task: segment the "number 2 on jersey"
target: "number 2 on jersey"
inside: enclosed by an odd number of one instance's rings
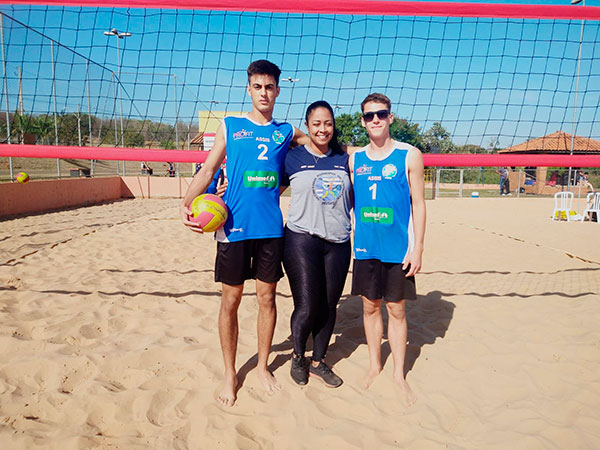
[[[263,144],[259,144],[258,147],[259,150],[263,150],[262,151],[257,158],[259,160],[268,160],[268,156],[266,154],[268,150],[268,149],[267,145]]]
[[[372,193],[372,199],[374,200],[376,199],[377,185],[375,182],[374,184],[369,187],[369,189]]]

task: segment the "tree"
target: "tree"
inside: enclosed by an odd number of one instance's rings
[[[17,134],[19,142],[23,142],[25,138],[25,134],[37,134],[36,122],[33,116],[28,116],[25,114],[16,113],[14,116],[13,121],[14,132]]]
[[[412,145],[418,148],[422,148],[422,138],[418,124],[409,122],[405,119],[395,119],[390,128],[390,133],[392,138],[400,142],[404,142]]]
[[[145,142],[143,134],[137,131],[131,130],[125,130],[124,141],[126,147],[142,148],[145,144]]]
[[[0,142],[3,143],[7,143],[8,141],[7,130],[7,126],[5,121],[1,120],[0,121]]]
[[[86,114],[82,114],[78,117],[78,113],[62,113],[58,119],[58,130],[59,144],[64,145],[79,145],[79,132],[81,132],[82,141],[82,145],[86,145],[89,137],[89,128],[88,117]]]
[[[366,129],[361,126],[361,113],[357,112],[354,114],[350,114],[344,113],[335,118],[336,127],[339,133],[339,139],[340,143],[351,146],[364,146],[370,143]]]
[[[41,115],[37,117],[37,128],[38,136],[40,139],[42,144],[47,144],[50,136],[54,134],[54,126],[53,119],[49,116],[45,115]]]
[[[450,133],[442,126],[440,122],[434,122],[431,128],[424,133],[422,139],[423,146],[425,151],[430,152],[434,150],[437,150],[442,153],[449,153],[455,151],[456,147],[451,140]]]
[[[341,143],[352,146],[366,146],[369,142],[368,133],[361,123],[362,114],[359,111],[354,114],[342,114],[336,118],[336,124],[339,134]],[[398,119],[396,118],[390,127],[390,134],[393,139],[401,142],[405,142],[420,148],[422,146],[419,125],[415,123],[412,123],[405,119]]]
[[[175,143],[171,140],[168,139],[164,140],[159,143],[159,147],[162,149],[175,149]]]
[[[499,140],[499,136],[495,137],[490,139],[489,148],[489,153],[497,153],[498,150],[501,149]]]
[[[456,147],[456,151],[459,153],[465,153],[476,154],[487,153],[486,149],[480,146],[471,144],[468,144]]]

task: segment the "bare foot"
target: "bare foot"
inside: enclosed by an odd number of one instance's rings
[[[272,395],[276,392],[281,390],[281,386],[276,380],[272,373],[267,369],[258,369],[258,375],[259,379],[268,395]]]
[[[376,369],[370,369],[364,378],[362,383],[364,388],[367,389],[370,387],[375,378],[382,371],[381,367]]]
[[[238,382],[237,376],[233,374],[233,377],[226,377],[224,385],[222,390],[217,398],[217,402],[223,406],[227,406],[230,407],[234,405],[237,398]]]
[[[403,376],[394,376],[394,380],[399,387],[403,402],[407,408],[411,406],[416,402],[417,398],[407,382],[406,381]]]

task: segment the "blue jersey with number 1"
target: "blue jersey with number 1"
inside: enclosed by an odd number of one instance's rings
[[[372,160],[367,153],[367,147],[356,151],[354,155],[354,182],[353,187],[355,196],[354,213],[355,222],[354,249],[354,259],[377,259],[383,262],[394,263],[402,263],[407,255],[414,247],[414,238],[410,190],[406,160],[408,152],[412,146],[394,141],[395,147],[383,160]]]
[[[285,157],[294,134],[294,129],[289,123],[272,121],[264,125],[258,124],[245,117],[228,117],[223,120],[223,128],[226,141],[226,158],[228,185],[223,198],[229,210],[229,216],[223,228],[216,232],[215,237],[219,242],[235,242],[250,239],[283,237],[283,219],[279,205],[280,185]]]

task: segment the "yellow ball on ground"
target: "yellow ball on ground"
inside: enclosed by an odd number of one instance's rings
[[[28,174],[24,172],[21,172],[17,174],[16,179],[18,183],[24,184],[28,182],[30,178]]]

